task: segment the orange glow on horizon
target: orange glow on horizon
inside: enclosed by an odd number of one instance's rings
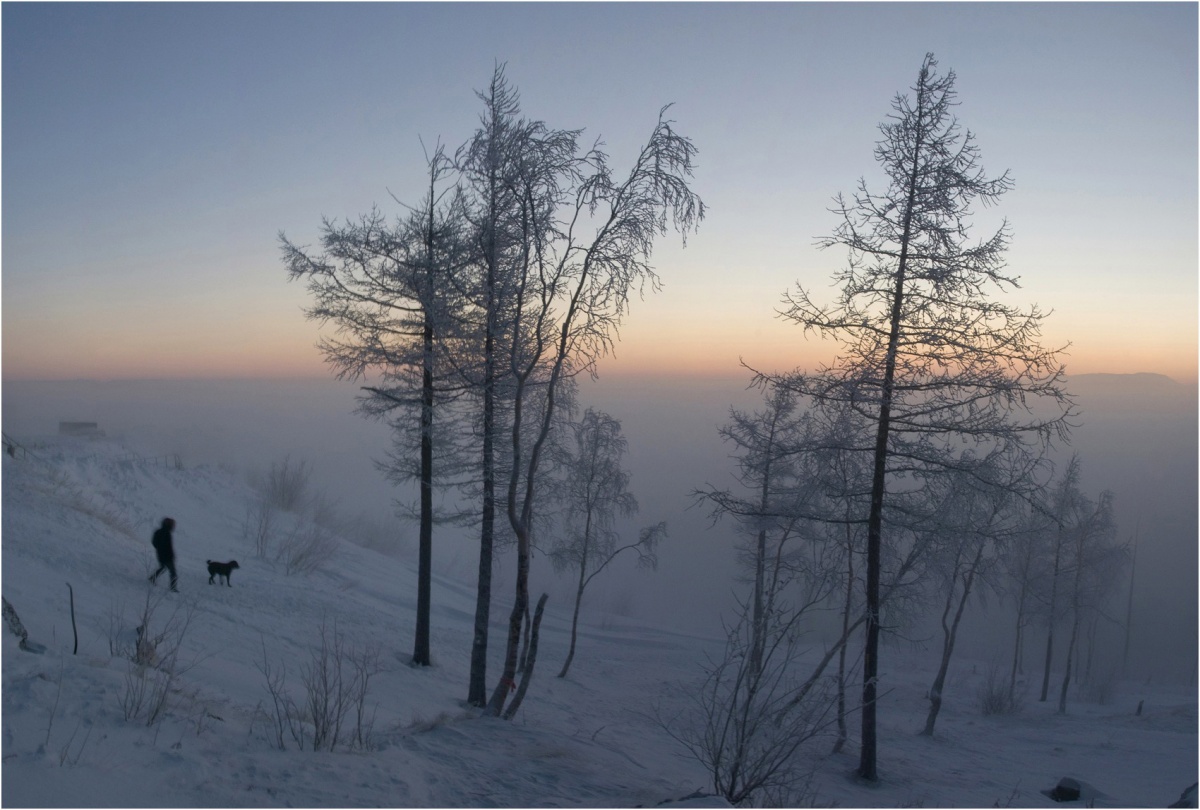
[[[206,379],[229,378],[332,378],[332,372],[315,346],[318,330],[295,317],[290,321],[208,339],[207,343],[192,335],[168,334],[156,340],[129,333],[89,342],[87,352],[11,333],[5,334],[2,380],[38,380]],[[837,351],[836,343],[804,336],[801,329],[774,319],[754,321],[751,327],[729,320],[710,322],[700,329],[663,318],[632,321],[623,331],[613,354],[602,359],[597,367],[601,377],[674,377],[750,379],[751,368],[765,372],[785,372],[797,369],[816,370],[822,363],[832,361]],[[1098,373],[1158,373],[1190,386],[1198,383],[1197,344],[1178,346],[1165,337],[1130,346],[1120,335],[1088,335],[1077,338],[1061,357],[1070,375]],[[1056,336],[1045,336],[1045,345],[1066,343]]]
[[[79,358],[72,362],[4,361],[2,381],[173,379],[255,379],[331,378],[333,373],[314,347],[303,351],[240,352],[230,351],[191,354],[183,356],[153,352],[139,358],[116,354],[89,359]],[[813,352],[800,356],[797,352],[765,351],[742,355],[731,349],[718,352],[675,353],[666,348],[655,351],[622,352],[619,346],[616,356],[603,359],[598,366],[599,377],[652,378],[750,378],[752,369],[768,372],[783,372],[799,369],[814,370],[830,357]],[[1073,355],[1064,358],[1068,376],[1099,373],[1118,374],[1152,373],[1164,375],[1182,384],[1196,385],[1200,379],[1195,357],[1172,357],[1132,351],[1099,358]]]

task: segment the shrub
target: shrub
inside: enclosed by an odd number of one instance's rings
[[[168,700],[177,678],[191,666],[182,666],[179,659],[184,637],[193,617],[194,607],[177,605],[165,620],[160,620],[157,613],[162,597],[148,591],[143,607],[137,619],[136,642],[131,650],[120,646],[110,638],[110,649],[118,649],[131,655],[124,682],[125,686],[119,699],[126,720],[143,720],[148,727],[162,719],[168,707]]]
[[[246,514],[243,524],[243,538],[253,545],[256,557],[260,558],[266,558],[273,540],[275,529],[275,509],[268,504],[265,498],[261,498],[247,506]]]
[[[1024,703],[1024,694],[1012,688],[1000,671],[998,666],[992,665],[987,670],[984,681],[978,688],[977,695],[981,712],[984,716],[995,715],[1012,715],[1021,711]]]
[[[306,505],[311,475],[311,468],[305,460],[294,464],[289,455],[280,462],[273,462],[263,483],[263,493],[268,504],[284,511],[298,512]]]
[[[272,557],[283,565],[287,574],[314,572],[328,562],[337,551],[338,543],[330,527],[336,525],[337,517],[332,504],[320,494],[311,494],[309,484],[311,469],[305,461],[294,465],[289,458],[272,464],[270,470],[264,477],[250,481],[258,496],[247,505],[242,529],[243,539],[253,547],[255,555],[262,560]]]
[[[282,562],[288,574],[311,573],[317,570],[334,557],[338,549],[338,542],[330,532],[313,523],[299,524],[291,533],[280,538],[275,559]]]
[[[1084,687],[1084,696],[1087,701],[1097,705],[1105,706],[1110,704],[1114,698],[1117,684],[1118,669],[1116,666],[1098,670],[1097,674],[1088,678]]]
[[[359,649],[347,642],[335,626],[331,632],[323,622],[319,628],[320,641],[307,663],[301,665],[300,676],[304,689],[304,699],[298,703],[286,689],[286,666],[275,668],[270,665],[264,643],[263,662],[259,669],[264,676],[271,703],[267,716],[271,725],[274,744],[281,750],[286,749],[285,730],[300,749],[333,751],[340,742],[354,749],[369,750],[375,747],[373,732],[375,717],[374,709],[369,711],[366,702],[371,677],[381,671],[379,648],[372,645]]]

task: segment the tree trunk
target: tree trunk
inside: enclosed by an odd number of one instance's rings
[[[1050,610],[1048,622],[1047,640],[1042,687],[1039,702],[1046,702],[1048,693],[1053,650],[1054,626],[1056,617],[1057,587],[1059,575],[1062,538],[1062,531],[1061,526],[1058,531],[1058,539],[1056,544],[1051,587]]]
[[[585,584],[585,570],[581,564],[580,575],[580,579],[578,585],[573,613],[569,649],[568,655],[558,675],[559,678],[565,678],[575,653],[577,634],[577,627],[580,610],[582,596]]]
[[[960,623],[973,583],[973,579],[982,559],[985,544],[981,540],[979,548],[970,566],[964,574],[964,588],[952,624],[948,627],[945,622],[953,600],[953,585],[948,596],[942,619],[944,638],[942,657],[938,672],[930,692],[931,705],[922,735],[932,736],[938,714],[942,705],[942,696],[949,665],[953,652]]]
[[[494,74],[488,106],[491,116],[487,167],[488,179],[487,216],[482,237],[485,266],[485,280],[482,406],[482,505],[479,564],[468,692],[468,705],[483,707],[487,704],[486,675],[494,549],[495,503],[495,433],[496,337],[498,329],[497,270],[499,258],[496,234],[500,217],[498,198],[500,183],[498,176],[500,158],[497,153],[500,130],[497,105],[501,89]]]
[[[1131,638],[1133,607],[1133,598],[1135,578],[1137,542],[1137,533],[1136,530],[1132,551],[1129,586],[1128,592],[1122,664],[1122,675],[1124,676],[1127,670]]]
[[[523,636],[517,671],[519,673],[524,673],[527,664],[531,633],[531,624],[530,607],[527,600],[525,607],[523,622]]]
[[[1015,686],[1020,664],[1021,650],[1023,641],[1024,616],[1026,593],[1026,583],[1022,581],[1022,585],[1018,600],[1015,633],[1013,660],[1010,677],[1009,694],[1010,702],[1015,694]]]
[[[493,692],[486,709],[486,714],[497,717],[501,716],[508,694],[516,689],[516,678],[522,626],[528,606],[528,580],[529,558],[527,550],[528,537],[518,533],[518,544],[516,590],[516,597],[509,620],[505,660],[501,678]]]
[[[1052,621],[1048,628],[1042,688],[1039,702],[1045,702],[1047,699],[1050,677],[1050,671],[1053,648],[1054,627]]]
[[[927,695],[931,705],[929,710],[924,728],[920,734],[926,736],[932,736],[937,715],[940,710],[942,699],[942,693],[948,669],[952,644],[952,633],[947,622],[949,614],[953,606],[955,585],[958,573],[956,569],[951,579],[951,586],[947,594],[941,619],[941,624],[943,631],[943,648],[939,666],[934,682]]]
[[[858,776],[870,781],[877,780],[876,698],[877,694],[880,605],[880,580],[883,504],[885,493],[887,451],[897,354],[899,342],[911,226],[921,154],[921,126],[924,107],[924,76],[922,74],[917,104],[916,140],[914,145],[899,259],[890,316],[890,326],[875,445],[867,542],[866,607],[867,614],[863,666],[862,736]]]
[[[432,447],[433,409],[433,327],[431,317],[427,311],[424,321],[423,338],[422,391],[420,465],[421,469],[417,615],[412,664],[416,666],[430,666],[430,648],[431,576],[433,507],[432,500],[432,478],[433,470]]]
[[[1083,675],[1083,682],[1090,684],[1092,681],[1092,671],[1097,630],[1099,616],[1093,616],[1088,626],[1087,639],[1087,653]]]
[[[420,429],[420,511],[418,573],[417,621],[412,662],[413,666],[429,666],[431,662],[430,646],[431,580],[433,509],[432,495],[433,487],[434,353],[434,324],[429,302],[435,282],[435,225],[437,162],[436,155],[430,166],[428,208],[423,237],[426,264],[425,271],[425,293],[427,300],[423,307],[422,342],[422,379]]]
[[[491,384],[485,384],[483,426],[483,504],[473,643],[471,653],[468,702],[472,706],[482,707],[487,703],[486,686],[486,673],[492,578],[495,511],[494,447],[492,438],[494,427],[494,404]],[[490,333],[486,342],[491,343]]]
[[[1080,621],[1080,596],[1081,578],[1084,567],[1082,550],[1077,555],[1075,563],[1075,575],[1071,601],[1072,617],[1071,633],[1067,653],[1065,672],[1060,692],[1058,709],[1058,713],[1065,714],[1066,710],[1066,700],[1071,679],[1073,662],[1078,636]]]
[[[764,603],[766,532],[765,528],[758,531],[755,561],[755,577],[753,597],[753,612],[750,657],[749,661],[751,675],[755,676],[761,671],[765,642],[765,616]],[[765,512],[767,496],[767,482],[764,478],[762,507]]]
[[[837,737],[831,753],[840,753],[848,738],[846,715],[846,658],[848,643],[842,645],[839,651],[839,664],[837,680]],[[848,523],[846,527],[847,539],[847,570],[846,597],[843,612],[843,639],[849,636],[850,616],[853,606],[854,569],[852,528]]]
[[[526,665],[520,685],[511,703],[503,715],[504,719],[511,720],[521,705],[533,673],[537,653],[540,625],[543,615],[545,605],[549,594],[543,593],[539,599],[533,618],[531,638]]]
[[[866,640],[864,654],[862,729],[859,776],[870,781],[877,781],[876,699],[877,695],[880,606],[880,579],[883,505],[885,490],[887,451],[896,364],[905,291],[908,254],[912,233],[912,221],[922,154],[922,127],[926,101],[926,74],[924,68],[918,82],[917,115],[903,225],[900,240],[900,251],[890,315],[890,325],[875,446],[867,542],[866,603]]]
[[[488,424],[490,420],[490,397],[485,395],[484,440],[484,454],[483,507],[474,627],[470,664],[468,705],[482,707],[487,703],[486,686],[486,673],[492,578],[494,525],[495,519],[494,478],[492,470],[492,449]]]
[[[1078,626],[1078,618],[1072,624],[1072,630],[1071,637],[1068,649],[1064,675],[1060,691],[1058,710],[1059,714],[1066,714],[1066,702],[1072,671],[1074,647],[1076,642]]]
[[[755,564],[755,578],[753,600],[753,619],[750,662],[752,677],[761,672],[765,643],[765,616],[764,599],[765,577],[766,531],[765,526],[758,531]],[[772,420],[764,455],[764,465],[760,497],[760,513],[765,516],[768,511],[774,442],[779,415],[779,407],[772,410]]]

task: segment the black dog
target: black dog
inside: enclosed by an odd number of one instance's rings
[[[207,564],[209,576],[208,584],[214,584],[213,579],[214,576],[224,577],[227,586],[231,587],[229,579],[231,573],[233,569],[240,568],[236,560],[228,562],[215,562],[208,559]]]

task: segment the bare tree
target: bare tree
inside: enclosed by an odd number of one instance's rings
[[[465,214],[471,230],[475,274],[468,291],[472,304],[463,332],[475,336],[475,363],[463,363],[461,373],[477,392],[480,404],[480,545],[475,616],[468,689],[468,704],[481,707],[487,704],[486,667],[496,529],[497,441],[501,431],[497,419],[497,392],[505,377],[502,360],[506,314],[511,310],[510,269],[522,249],[519,231],[521,202],[517,195],[519,158],[530,139],[557,141],[559,136],[547,132],[545,126],[520,119],[519,95],[506,79],[504,65],[497,65],[487,90],[476,94],[486,107],[474,138],[457,151],[455,160],[470,194]]]
[[[453,281],[463,262],[458,200],[444,184],[451,165],[440,146],[428,160],[428,186],[422,201],[407,220],[389,226],[378,209],[342,226],[325,219],[322,229],[323,254],[311,255],[280,234],[284,261],[291,279],[306,279],[314,301],[307,314],[311,318],[336,325],[336,335],[323,338],[319,346],[339,379],[361,379],[373,373],[379,375],[382,384],[365,387],[359,408],[366,414],[380,418],[401,411],[396,431],[403,436],[403,423],[418,420],[420,509],[417,618],[414,639],[413,665],[430,665],[430,619],[434,465],[434,412],[437,371],[436,345],[448,329],[451,310],[463,306]]]
[[[765,619],[768,612],[767,573],[769,555],[768,534],[790,535],[799,518],[798,504],[794,502],[798,456],[793,448],[807,422],[797,416],[795,398],[783,389],[767,385],[764,391],[764,409],[751,414],[732,409],[729,422],[719,430],[722,438],[735,447],[738,467],[737,478],[750,495],[745,497],[711,487],[694,492],[695,497],[712,502],[714,521],[729,514],[739,521],[745,533],[753,538],[752,546],[743,553],[743,565],[752,571],[751,613],[749,627],[749,654],[752,667],[761,664],[765,641]]]
[[[946,492],[935,505],[936,524],[932,529],[942,553],[934,555],[942,567],[941,585],[944,590],[944,600],[940,620],[943,635],[939,666],[928,694],[930,705],[922,735],[932,736],[943,702],[947,676],[961,621],[977,580],[987,574],[999,551],[1019,528],[1020,513],[1014,508],[1016,499],[1012,495],[1012,484],[998,477],[1006,473],[1018,477],[1024,473],[1022,469],[1006,470],[994,468],[988,476],[947,476],[943,482]]]
[[[863,667],[862,734],[859,774],[868,781],[877,779],[876,703],[879,692],[880,581],[885,502],[895,496],[895,477],[902,472],[912,481],[956,465],[970,475],[956,449],[976,448],[978,463],[1009,446],[1031,443],[1039,447],[1066,436],[1070,409],[1057,352],[1038,345],[1043,314],[1036,306],[1026,311],[993,300],[988,294],[1017,286],[1017,279],[1002,272],[1009,231],[1005,223],[989,238],[973,243],[968,232],[972,203],[992,204],[1013,185],[1007,174],[989,179],[979,165],[979,151],[970,132],[962,133],[953,114],[955,73],[938,74],[932,54],[926,56],[911,95],[897,95],[889,121],[883,122],[875,156],[889,179],[886,191],[875,195],[862,180],[852,200],[838,196],[835,210],[842,221],[832,236],[819,240],[821,247],[841,246],[848,250],[848,266],[836,275],[842,291],[834,306],[818,306],[802,287],[787,296],[784,317],[842,344],[838,359],[813,374],[769,375],[805,399],[843,403],[874,424],[874,441],[856,449],[872,456],[872,482],[867,526],[866,601],[867,620]]]
[[[1011,585],[1015,606],[1015,618],[1013,655],[1007,691],[1008,705],[1015,705],[1018,674],[1022,673],[1025,632],[1031,621],[1034,601],[1039,585],[1044,579],[1040,573],[1044,561],[1043,556],[1046,533],[1039,530],[1040,517],[1034,509],[1028,508],[1025,513],[1022,529],[1014,534],[1003,555],[1001,561],[1006,579]]]
[[[796,806],[805,795],[812,760],[804,755],[809,745],[829,728],[832,705],[827,681],[816,676],[803,681],[798,674],[805,649],[797,626],[816,602],[811,599],[774,614],[767,620],[768,634],[761,642],[753,639],[752,605],[743,605],[739,622],[728,630],[724,656],[712,663],[694,697],[694,707],[682,716],[659,719],[666,731],[689,751],[708,771],[713,790],[735,806],[772,800],[780,806]],[[762,658],[756,663],[750,653],[757,645]]]
[[[1039,510],[1049,518],[1044,524],[1044,531],[1049,534],[1052,560],[1048,586],[1049,590],[1046,606],[1047,637],[1041,691],[1039,701],[1046,702],[1048,694],[1054,647],[1054,631],[1063,607],[1059,601],[1059,584],[1067,562],[1065,555],[1068,551],[1068,525],[1071,513],[1077,509],[1077,503],[1082,496],[1079,487],[1080,464],[1077,454],[1073,456],[1052,490],[1049,502]]]
[[[510,267],[507,368],[512,380],[510,463],[505,511],[517,545],[516,597],[510,617],[504,669],[488,703],[488,714],[511,716],[503,707],[515,683],[522,622],[529,602],[528,579],[533,527],[537,518],[537,484],[564,383],[581,372],[594,373],[597,361],[609,351],[632,294],[659,284],[649,260],[655,238],[665,233],[670,224],[686,236],[704,214],[703,204],[689,187],[696,147],[675,132],[664,111],[625,179],[615,178],[599,145],[579,156],[574,132],[539,131],[523,142],[512,181],[520,205],[518,259]]]
[[[616,527],[616,518],[635,515],[640,507],[629,489],[630,474],[621,466],[628,442],[621,432],[620,422],[605,413],[588,408],[579,423],[573,425],[575,445],[565,461],[565,475],[559,496],[564,507],[563,532],[551,545],[550,556],[556,570],[578,572],[578,577],[573,610],[569,651],[558,677],[566,677],[576,650],[578,621],[584,591],[588,584],[624,551],[637,552],[639,567],[657,567],[655,548],[665,533],[665,522],[641,530],[637,541],[618,546],[620,535]]]
[[[865,619],[861,615],[844,627],[842,637],[813,665],[804,662],[804,629],[815,613],[822,611],[839,588],[842,546],[829,540],[820,517],[829,506],[823,502],[820,443],[812,415],[796,414],[792,398],[785,391],[769,388],[764,393],[765,409],[752,413],[734,412],[721,434],[737,448],[738,477],[748,495],[743,496],[711,487],[694,494],[713,505],[713,519],[730,516],[739,522],[747,542],[739,561],[749,573],[750,593],[742,603],[735,623],[728,628],[724,654],[709,667],[691,712],[663,723],[667,730],[708,769],[714,790],[733,804],[775,801],[786,807],[804,798],[809,771],[804,753],[837,719],[831,719],[836,703],[831,682],[822,676],[851,634]]]
[[[785,658],[790,669],[783,710],[803,705],[807,714],[817,711],[823,716],[830,707],[819,708],[819,701],[836,701],[838,734],[834,750],[844,744],[848,709],[844,692],[847,641],[865,619],[853,598],[855,539],[861,521],[856,488],[862,488],[852,454],[841,449],[850,443],[855,428],[846,408],[834,413],[818,408],[802,413],[797,410],[795,397],[788,390],[768,384],[764,386],[764,408],[751,414],[734,410],[720,435],[735,448],[736,476],[746,494],[710,486],[692,494],[712,505],[714,521],[729,515],[739,523],[746,542],[739,558],[752,587],[736,632],[730,632],[725,661],[710,672],[710,682],[705,688],[706,716],[715,717],[727,712],[767,710],[768,704],[756,704],[749,694],[778,689],[783,673],[769,670]],[[793,649],[779,655],[778,623],[788,615],[797,622],[788,632],[795,632],[816,606],[801,600],[799,614],[786,601],[789,582],[830,599],[841,589],[842,635],[806,677],[801,677]],[[760,733],[778,726],[739,722],[735,760],[751,749],[777,747]],[[821,676],[836,654],[838,662],[836,695],[831,696]],[[726,764],[731,772],[718,781],[733,783],[747,774],[746,766]],[[896,581],[902,580],[912,565],[902,566]],[[719,737],[709,734],[708,748],[713,748]],[[714,763],[729,756],[709,754]],[[727,796],[740,793],[726,785]],[[741,683],[748,692],[738,697]]]
[[[865,524],[854,518],[867,512],[862,502],[865,494],[869,492],[864,461],[860,454],[840,450],[826,455],[826,470],[837,487],[835,502],[841,505],[843,523],[831,525],[826,529],[830,534],[830,542],[840,542],[844,556],[844,575],[841,586],[843,593],[841,609],[842,631],[845,640],[838,653],[838,668],[836,678],[837,720],[837,735],[832,752],[839,753],[848,741],[848,717],[847,686],[851,673],[848,664],[849,634],[852,623],[859,612],[859,602],[856,597],[860,582],[856,572],[856,562],[865,552]],[[839,433],[848,435],[852,430],[844,422]],[[842,412],[843,419],[849,419],[852,413],[847,409]],[[843,446],[848,442],[840,441]]]
[[[1095,502],[1085,496],[1074,500],[1070,526],[1071,579],[1070,594],[1071,628],[1063,679],[1059,696],[1058,713],[1066,713],[1067,697],[1082,623],[1102,610],[1105,598],[1111,594],[1121,568],[1126,561],[1127,548],[1115,543],[1116,529],[1112,493],[1105,490]]]

